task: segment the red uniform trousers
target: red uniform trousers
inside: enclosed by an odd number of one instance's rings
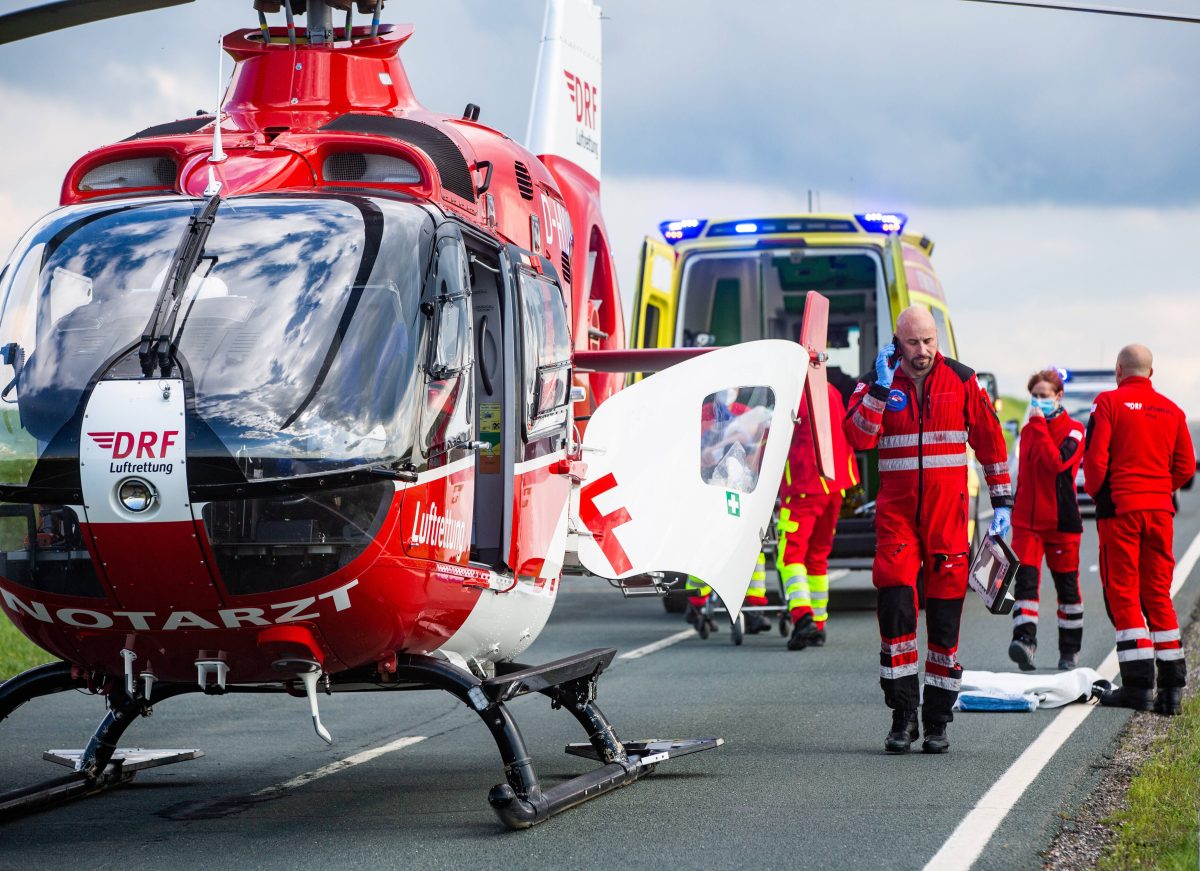
[[[818,628],[823,627],[828,617],[828,564],[843,498],[839,491],[784,500],[778,525],[779,551],[777,562],[792,622],[796,623],[805,615],[810,615]]]
[[[1181,687],[1186,684],[1186,668],[1176,613],[1170,595],[1174,571],[1172,513],[1166,510],[1136,510],[1097,520],[1100,542],[1100,570],[1107,608],[1116,631],[1117,651],[1123,685],[1139,688],[1153,688],[1155,683],[1154,664],[1157,660],[1159,689]]]
[[[925,695],[922,716],[928,722],[950,722],[961,683],[962,668],[957,658],[959,630],[970,560],[967,527],[968,500],[965,475],[926,476],[923,488],[903,487],[901,498],[888,498],[886,479],[876,507],[876,553],[873,565],[873,582],[878,590],[877,614],[881,633],[881,685],[888,708],[916,711],[920,699],[917,641],[917,574],[924,576],[928,646],[925,668]],[[917,523],[917,495],[919,491],[921,523]]]
[[[1020,526],[1013,526],[1012,548],[1021,564],[1014,583],[1013,638],[1035,646],[1039,619],[1039,594],[1041,565],[1044,559],[1051,573],[1057,593],[1057,618],[1059,649],[1062,654],[1080,652],[1083,623],[1083,608],[1079,579],[1079,553],[1081,534],[1054,530],[1034,530]]]

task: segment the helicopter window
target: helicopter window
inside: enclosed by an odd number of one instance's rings
[[[196,269],[183,292],[174,341],[195,412],[213,437],[188,449],[228,465],[232,456],[245,477],[269,479],[406,460],[417,445],[422,373],[417,349],[425,347],[426,320],[419,312],[420,291],[431,260],[432,216],[417,204],[349,195],[275,195],[236,197],[221,203]],[[77,413],[88,383],[98,377],[141,377],[135,350],[196,200],[175,197],[67,207],[42,220],[20,243],[0,285],[0,349],[17,345],[0,359],[15,361],[0,379],[0,481],[26,484],[40,455],[79,449],[55,437]],[[197,485],[208,483],[203,462],[192,467],[189,476]],[[470,344],[457,341],[446,347],[450,364]],[[464,256],[456,272],[465,275]]]
[[[436,318],[422,420],[422,447],[426,457],[443,454],[452,448],[472,439],[473,377],[471,373],[471,317],[468,292],[469,282],[466,251],[460,238],[445,238],[439,245],[434,288],[436,303]]]
[[[524,385],[528,433],[558,424],[565,419],[565,409],[569,402],[571,344],[562,295],[555,284],[521,271],[520,280],[524,327]]]
[[[774,393],[768,386],[730,388],[706,396],[701,405],[700,473],[705,484],[743,493],[753,493],[758,483],[766,443],[774,410]],[[728,510],[735,514],[736,505],[731,503]]]
[[[52,594],[87,597],[104,597],[104,591],[96,574],[76,513],[68,506],[0,503],[0,577],[19,586]]]

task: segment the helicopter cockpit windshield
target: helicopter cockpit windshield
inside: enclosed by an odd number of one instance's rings
[[[420,311],[422,288],[433,256],[434,218],[416,203],[356,196],[270,195],[222,200],[196,267],[183,291],[173,335],[178,376],[185,378],[190,421],[188,451],[231,459],[246,480],[283,478],[366,467],[408,459],[419,440],[421,349],[428,320]],[[47,457],[75,455],[85,396],[98,379],[143,378],[136,351],[181,237],[197,207],[196,200],[177,197],[103,202],[59,209],[34,227],[20,243],[0,281],[0,360],[0,484],[27,485],[36,463]],[[200,464],[189,471],[189,483],[202,486]],[[197,428],[205,438],[190,439]]]

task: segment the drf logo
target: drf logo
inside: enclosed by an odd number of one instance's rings
[[[125,459],[136,451],[135,459],[148,458],[164,458],[169,448],[176,444],[179,431],[144,431],[136,434],[129,432],[91,432],[87,433],[101,450],[110,451],[112,459]]]
[[[727,491],[726,501],[727,513],[732,516],[736,517],[740,517],[740,495],[732,491]]]
[[[1142,410],[1142,403],[1136,402],[1125,402],[1124,404],[1128,409],[1138,411]]]
[[[564,70],[568,89],[572,101],[575,107],[576,122],[582,124],[590,129],[595,130],[597,125],[598,101],[598,87],[591,85],[570,71]]]

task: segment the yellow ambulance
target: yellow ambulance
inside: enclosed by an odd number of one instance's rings
[[[828,343],[830,382],[848,398],[859,375],[871,372],[879,347],[891,340],[897,315],[912,303],[928,307],[937,326],[939,347],[944,355],[959,358],[947,299],[930,259],[935,245],[928,237],[906,231],[907,216],[895,213],[854,214],[827,214],[665,221],[659,226],[663,239],[645,238],[630,343],[637,348],[724,346],[759,339],[798,339],[806,292],[816,290],[830,299]],[[876,451],[858,455],[863,484],[847,495],[835,542],[831,567],[869,569],[874,550],[873,505],[878,486]],[[973,464],[969,469],[971,536],[991,512],[986,500],[979,500],[979,478]],[[995,379],[986,373],[979,376],[995,400]]]

